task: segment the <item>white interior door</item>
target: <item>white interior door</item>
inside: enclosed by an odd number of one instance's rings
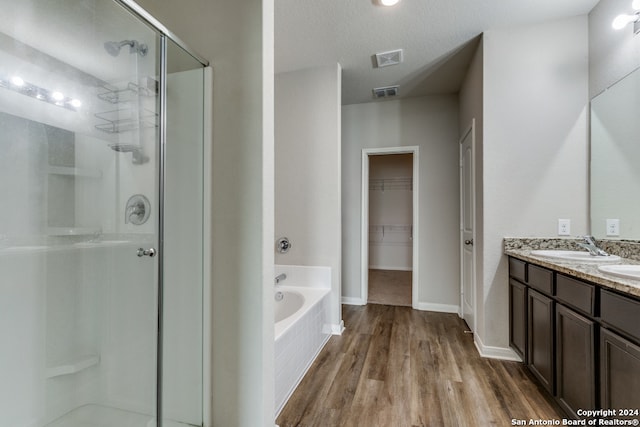
[[[476,328],[474,320],[475,314],[475,268],[474,245],[475,198],[474,183],[474,136],[475,128],[473,120],[471,125],[460,141],[460,202],[461,210],[460,214],[461,274],[461,306],[462,316],[472,331]]]

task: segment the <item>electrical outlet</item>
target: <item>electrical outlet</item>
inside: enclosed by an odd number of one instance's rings
[[[620,220],[618,219],[606,219],[606,235],[609,236],[619,236],[620,234]]]
[[[558,219],[558,235],[563,236],[568,236],[571,234],[570,229],[570,219]]]

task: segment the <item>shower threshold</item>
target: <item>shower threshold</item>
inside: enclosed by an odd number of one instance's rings
[[[155,416],[147,415],[106,406],[93,404],[89,404],[74,409],[66,414],[45,426],[46,427],[156,427],[156,420]],[[190,427],[194,425],[185,423],[168,420],[163,420],[163,427]]]

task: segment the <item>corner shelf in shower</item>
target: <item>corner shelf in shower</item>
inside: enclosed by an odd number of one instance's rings
[[[125,109],[118,109],[94,114],[94,116],[105,122],[94,126],[96,129],[106,133],[113,134],[134,131],[146,128],[157,128],[158,113],[144,109],[138,115],[136,110],[132,108]]]
[[[131,82],[127,83],[126,87],[121,89],[112,85],[106,84],[101,87],[105,91],[97,94],[98,98],[112,104],[117,104],[134,100],[135,96],[153,97],[157,95],[157,83],[154,79],[147,78],[147,87],[142,86]]]
[[[68,167],[58,166],[48,166],[48,174],[59,175],[64,175],[77,177],[96,178],[101,178],[103,173],[99,170],[95,170],[83,168]]]
[[[46,378],[53,378],[65,375],[75,374],[94,366],[98,365],[100,361],[100,357],[97,355],[86,355],[73,360],[72,360],[67,363],[52,367],[46,369]]]
[[[47,235],[52,236],[76,236],[93,235],[102,232],[102,229],[97,227],[47,227]]]

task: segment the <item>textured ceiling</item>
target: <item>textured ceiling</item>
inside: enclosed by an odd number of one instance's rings
[[[400,97],[457,92],[481,33],[489,29],[536,23],[589,13],[599,0],[401,0],[397,6],[387,8],[374,5],[376,0],[276,0],[275,25],[275,56],[276,72],[283,72],[338,63],[343,67],[342,96],[344,105],[373,101],[371,88],[400,84]],[[404,48],[404,62],[399,65],[375,69],[372,57],[375,53]]]

